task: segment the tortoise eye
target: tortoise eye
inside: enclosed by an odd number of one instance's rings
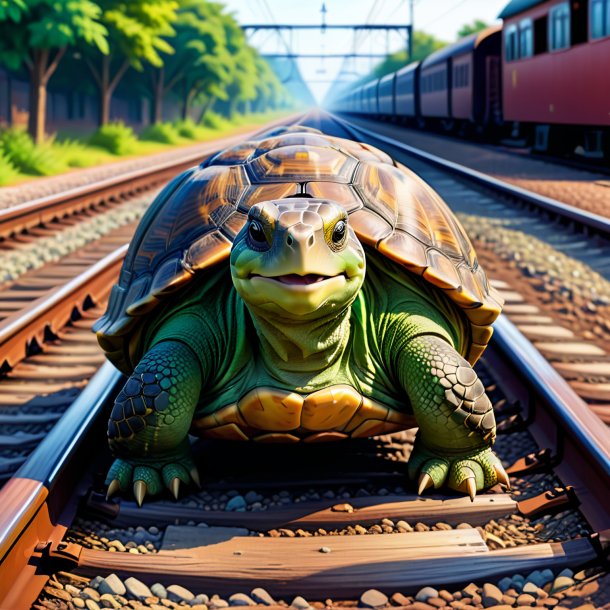
[[[340,220],[335,224],[332,235],[332,239],[333,243],[338,245],[344,240],[346,233],[347,228],[345,220]]]
[[[256,247],[267,246],[267,240],[262,226],[260,222],[256,220],[251,220],[249,224],[248,233],[253,243]]]

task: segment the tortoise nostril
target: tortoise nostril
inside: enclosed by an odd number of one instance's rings
[[[287,237],[286,241],[287,245],[291,246],[293,242],[293,237],[289,234]]]
[[[308,247],[312,247],[314,243],[314,236],[312,235],[310,235],[307,241],[307,243]]]

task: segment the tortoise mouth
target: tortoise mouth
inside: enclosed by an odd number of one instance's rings
[[[311,273],[309,274],[301,275],[294,273],[288,274],[274,276],[263,276],[259,274],[250,274],[249,278],[258,277],[279,282],[283,284],[294,286],[305,286],[320,283],[333,278],[342,276],[347,279],[346,274],[342,273],[334,276],[330,276]]]

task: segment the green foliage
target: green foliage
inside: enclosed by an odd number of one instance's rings
[[[472,34],[476,33],[485,29],[490,25],[482,20],[477,19],[472,23],[463,25],[461,29],[458,32],[458,38],[462,38]]]
[[[0,153],[0,186],[14,181],[17,176],[17,172],[14,166],[1,150]]]
[[[172,123],[157,123],[147,127],[140,135],[141,140],[157,142],[167,144],[174,144],[178,143],[180,137],[178,132]]]
[[[249,44],[234,16],[228,13],[222,4],[205,0],[0,0],[0,63],[12,69],[29,68],[32,77],[39,74],[40,86],[45,86],[65,54],[71,70],[90,70],[92,78],[83,79],[70,72],[70,85],[87,92],[94,86],[100,91],[100,117],[107,121],[111,98],[127,69],[147,70],[146,78],[155,77],[157,86],[153,88],[155,116],[159,117],[162,97],[172,92],[181,97],[185,118],[193,104],[203,108],[202,115],[218,100],[230,100],[231,114],[246,107],[259,112],[288,99],[282,85],[269,65]],[[38,125],[43,125],[45,113],[42,101],[30,115],[37,117]],[[140,94],[144,80],[131,79],[126,87]],[[43,140],[44,131],[30,124],[30,130],[37,140]],[[166,139],[172,135],[161,131],[153,137]],[[182,128],[193,134],[192,125]]]
[[[31,66],[32,56],[37,50],[54,50],[63,49],[78,42],[95,47],[104,53],[108,53],[108,45],[106,40],[107,30],[99,21],[101,13],[100,7],[92,0],[12,0],[0,0],[0,63],[12,69],[17,69],[24,64]]]
[[[100,147],[110,152],[115,155],[124,155],[129,154],[134,150],[136,143],[136,137],[131,127],[127,126],[122,122],[113,122],[98,128],[88,141],[91,145]]]
[[[149,63],[155,66],[163,65],[162,53],[169,54],[173,53],[173,48],[166,38],[174,35],[173,22],[175,21],[178,4],[177,0],[156,0],[152,2],[148,0],[96,0],[101,10],[101,21],[108,30],[111,50],[113,55],[126,58],[132,66],[139,70],[143,68],[143,63]]]
[[[434,52],[447,45],[447,43],[438,39],[432,35],[421,32],[415,31],[413,37],[413,56],[410,61],[421,61]],[[396,71],[408,64],[406,50],[401,50],[390,55],[374,68],[372,73],[361,81],[366,82],[374,78],[379,78]]]
[[[202,121],[202,125],[206,127],[211,129],[218,130],[226,129],[227,126],[230,125],[230,121],[218,114],[209,110],[205,115]]]
[[[45,145],[36,146],[28,134],[22,130],[16,129],[8,129],[0,133],[0,149],[4,158],[8,160],[14,167],[23,173],[35,175],[50,175],[62,171],[63,165],[54,154],[50,143]]]
[[[20,22],[23,13],[27,11],[27,5],[25,0],[0,0],[0,21],[10,20],[16,23]]]
[[[54,155],[68,168],[84,168],[103,163],[107,156],[107,152],[91,147],[80,141],[68,139],[60,141],[55,141],[52,146]]]
[[[184,119],[186,120],[176,121],[173,125],[176,131],[180,137],[192,140],[199,140],[204,139],[209,132],[204,128],[198,125],[191,119]]]

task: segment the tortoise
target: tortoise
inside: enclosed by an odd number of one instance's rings
[[[418,479],[418,492],[445,486],[471,495],[498,482],[508,485],[508,477],[491,449],[495,436],[495,414],[473,367],[489,340],[502,303],[489,282],[461,225],[440,197],[419,177],[374,147],[295,126],[271,132],[220,154],[175,178],[158,196],[143,217],[131,243],[104,316],[96,324],[97,337],[108,358],[129,377],[115,401],[108,423],[109,443],[115,459],[107,475],[108,495],[132,489],[138,503],[168,487],[177,498],[180,484],[198,483],[198,474],[190,453],[189,434],[206,438],[263,443],[312,443],[366,437],[419,427],[408,469],[410,478]]]

